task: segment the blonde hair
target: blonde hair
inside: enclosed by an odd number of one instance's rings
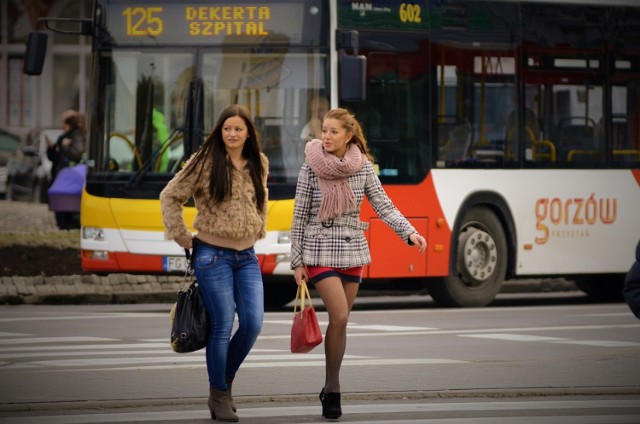
[[[364,155],[365,154],[372,163],[374,162],[374,158],[368,148],[366,139],[363,132],[360,124],[353,114],[352,114],[347,110],[343,108],[335,108],[330,110],[325,114],[324,119],[335,119],[340,121],[347,132],[349,132],[353,134],[349,144],[354,143]]]

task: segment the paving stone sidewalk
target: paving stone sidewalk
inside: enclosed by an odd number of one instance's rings
[[[177,293],[182,286],[183,277],[173,276],[142,275],[124,274],[111,274],[104,276],[89,274],[85,275],[59,276],[44,277],[40,276],[30,277],[2,277],[0,285],[0,304],[113,304],[136,303],[164,303],[175,302]]]
[[[0,304],[95,304],[140,303],[162,303],[175,302],[177,291],[183,286],[184,276],[163,275],[110,274],[103,276],[92,274],[66,276],[0,277]],[[46,204],[41,204],[0,200],[0,236],[10,232],[45,233],[58,231],[53,214]],[[502,292],[535,292],[572,291],[577,290],[573,282],[560,279],[546,279],[533,281],[528,280],[507,282],[503,287]],[[367,290],[363,290],[361,294],[366,295]]]
[[[0,304],[70,304],[174,302],[178,290],[183,286],[183,276],[161,275],[111,274],[107,275],[84,274],[82,275],[56,276],[40,276],[28,277],[20,276],[0,277]],[[48,208],[47,204],[0,200],[0,235],[10,233],[49,233],[58,231],[53,213]]]

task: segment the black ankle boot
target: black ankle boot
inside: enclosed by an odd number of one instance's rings
[[[341,407],[341,394],[333,392],[325,392],[324,387],[319,396],[320,400],[322,404],[322,417],[329,419],[335,419],[339,418],[342,414]]]

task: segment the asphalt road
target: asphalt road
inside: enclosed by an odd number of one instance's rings
[[[623,304],[590,304],[577,300],[547,303],[536,297],[527,304],[515,303],[486,308],[457,309],[400,307],[392,309],[373,308],[355,311],[350,320],[348,348],[342,371],[342,388],[345,410],[344,422],[444,422],[436,419],[458,418],[461,423],[509,422],[624,423],[640,422],[640,395],[640,323]],[[207,419],[206,402],[207,385],[204,352],[178,355],[168,348],[168,305],[139,305],[33,306],[0,306],[0,422],[32,423],[34,414],[47,422],[198,422]],[[321,347],[307,354],[290,354],[288,348],[291,312],[267,313],[261,337],[236,378],[234,389],[242,422],[279,423],[319,421],[317,395],[324,378],[324,362]],[[510,421],[523,414],[532,416],[531,421]],[[544,416],[568,417],[566,421],[548,421]],[[319,311],[321,326],[326,326],[326,312]],[[560,403],[544,403],[556,396]]]

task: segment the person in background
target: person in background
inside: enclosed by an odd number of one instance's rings
[[[626,302],[636,317],[640,319],[640,242],[637,243],[635,255],[635,261],[626,276],[623,293]]]
[[[300,171],[297,184],[291,233],[291,266],[298,286],[303,280],[312,283],[322,300],[329,316],[329,323],[326,331],[324,344],[326,371],[325,382],[319,396],[322,404],[322,416],[328,419],[338,419],[342,413],[339,374],[346,347],[346,333],[348,318],[358,292],[362,277],[363,266],[371,262],[370,253],[364,233],[368,225],[359,220],[361,205],[365,195],[378,215],[404,241],[411,246],[416,244],[422,253],[427,245],[425,240],[393,204],[386,194],[376,174],[360,124],[346,109],[331,109],[324,117],[322,128],[322,140],[315,139],[307,143],[305,151],[306,160]]]
[[[52,163],[51,178],[53,182],[60,170],[64,167],[76,164],[81,160],[86,148],[86,128],[84,116],[75,110],[66,110],[61,116],[61,123],[63,132],[58,138],[55,143],[47,136],[46,139],[48,145],[47,156]]]
[[[51,175],[51,184],[55,180],[58,174],[64,167],[76,165],[81,161],[86,148],[86,123],[84,115],[75,110],[66,110],[61,116],[61,123],[63,132],[58,138],[55,143],[48,137],[45,138],[48,146],[47,151],[47,157],[52,162]],[[56,223],[60,229],[75,229],[80,228],[80,218],[78,212],[57,212],[56,210],[55,215]]]
[[[307,141],[321,137],[321,133],[322,119],[329,109],[329,101],[325,96],[312,96],[309,105],[309,113],[310,119],[303,128],[300,135],[301,140]]]
[[[266,235],[267,188],[268,160],[261,150],[255,126],[246,107],[232,104],[222,112],[210,136],[160,193],[163,220],[167,237],[186,249],[193,249],[192,263],[202,296],[211,321],[211,328],[206,348],[206,361],[210,388],[208,404],[212,418],[221,421],[238,421],[231,391],[232,383],[239,368],[255,343],[262,327],[264,312],[263,280],[253,245]],[[193,196],[197,213],[192,226],[198,231],[193,237],[183,219],[183,206]],[[232,336],[236,310],[238,317],[238,328]]]

